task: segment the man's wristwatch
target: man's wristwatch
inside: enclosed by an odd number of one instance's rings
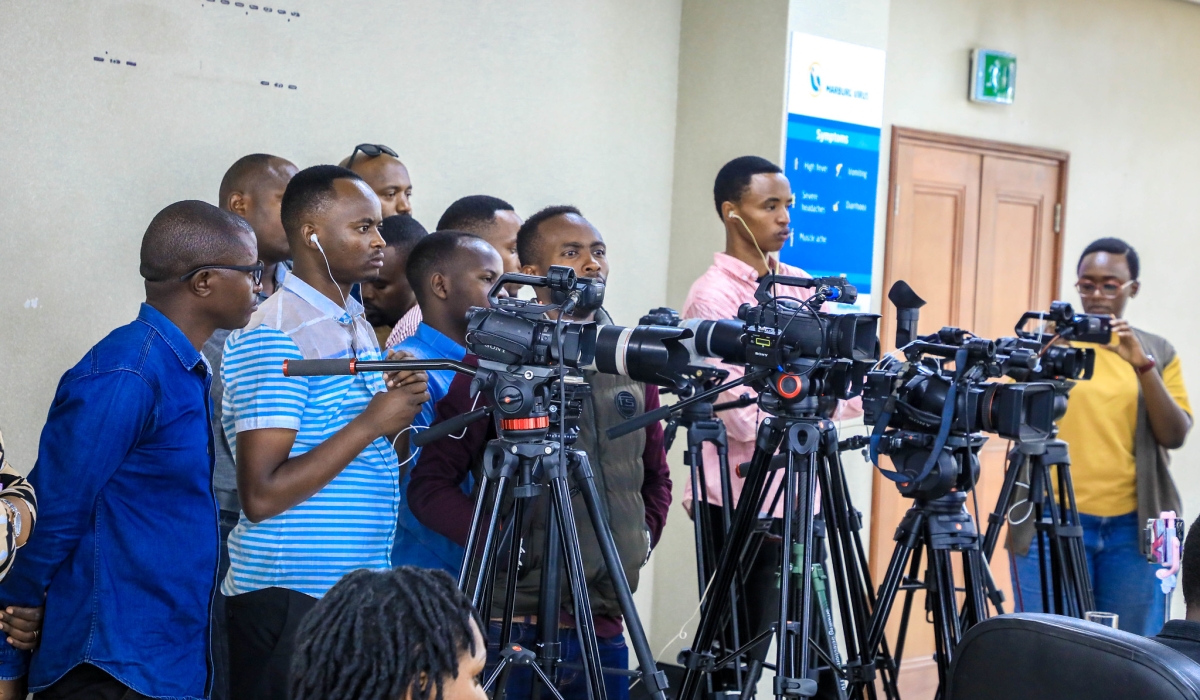
[[[1157,365],[1156,359],[1151,355],[1147,355],[1147,362],[1140,367],[1135,368],[1136,373],[1140,376],[1152,371]]]
[[[4,498],[0,498],[0,504],[8,511],[12,525],[14,540],[20,538],[23,530],[23,520],[20,510],[8,500]]]

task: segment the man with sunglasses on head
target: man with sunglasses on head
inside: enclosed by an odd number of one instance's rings
[[[220,208],[243,218],[252,227],[257,242],[259,257],[264,267],[258,299],[260,305],[280,287],[291,266],[291,251],[281,222],[280,209],[285,187],[299,169],[288,160],[269,154],[256,153],[241,157],[228,168],[220,183],[217,203]],[[213,372],[211,421],[214,433],[214,486],[220,510],[221,556],[219,576],[223,577],[229,568],[227,538],[238,522],[240,507],[237,492],[235,460],[223,431],[221,406],[224,388],[220,375],[224,345],[230,330],[217,329],[201,349]],[[213,659],[214,679],[212,700],[225,700],[228,696],[228,657],[224,597],[218,593],[213,603]]]
[[[412,215],[411,199],[413,189],[408,169],[398,158],[397,152],[384,145],[363,143],[356,146],[351,155],[338,164],[353,171],[363,179],[379,198],[383,217],[398,215]]]
[[[1102,238],[1091,243],[1079,258],[1077,287],[1085,313],[1112,316],[1113,343],[1106,346],[1076,342],[1072,345],[1095,349],[1095,373],[1090,380],[1078,382],[1071,392],[1058,437],[1069,444],[1072,475],[1097,610],[1117,613],[1121,630],[1149,636],[1158,633],[1164,620],[1164,603],[1155,573],[1159,566],[1147,562],[1140,532],[1146,521],[1168,510],[1181,511],[1180,499],[1168,469],[1168,451],[1182,446],[1193,422],[1179,357],[1167,339],[1133,327],[1123,318],[1127,303],[1140,292],[1138,254],[1129,244],[1117,238]],[[1012,527],[1009,545],[1014,555],[1018,610],[1042,612],[1038,548],[1031,518]]]
[[[141,270],[147,296],[135,321],[110,333],[61,378],[42,433],[38,459],[28,479],[39,495],[38,526],[0,588],[0,606],[46,606],[37,653],[32,659],[9,644],[0,644],[0,679],[20,678],[28,670],[29,687],[41,698],[206,698],[209,691],[210,605],[215,591],[218,563],[218,510],[213,488],[212,432],[208,418],[210,370],[199,349],[215,330],[245,326],[255,309],[262,272],[253,231],[243,219],[200,201],[183,201],[168,206],[153,218],[141,242]]]
[[[363,315],[363,306],[350,295],[352,285],[374,279],[383,263],[385,243],[378,230],[382,219],[378,197],[357,174],[338,166],[320,165],[298,172],[286,187],[280,215],[293,253],[294,266],[279,291],[264,303],[245,328],[230,335],[224,351],[224,431],[236,455],[241,517],[229,538],[230,569],[222,584],[228,611],[231,696],[241,700],[286,699],[294,635],[301,618],[343,575],[357,569],[389,569],[399,505],[400,464],[393,446],[428,399],[424,372],[377,373],[337,376],[285,376],[285,362],[306,359],[382,360],[373,329]]]
[[[364,143],[356,145],[350,155],[338,164],[359,175],[376,194],[380,201],[383,218],[397,215],[412,216],[411,197],[413,188],[407,167],[399,160],[396,152],[385,145]],[[413,333],[421,321],[419,306],[413,305],[396,326],[411,329],[404,335],[405,339]],[[354,285],[351,290],[351,296],[358,301],[363,301],[360,285]]]

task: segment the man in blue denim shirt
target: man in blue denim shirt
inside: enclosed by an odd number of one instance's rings
[[[209,690],[209,610],[215,589],[218,557],[218,517],[212,482],[213,460],[208,398],[211,375],[199,349],[215,330],[242,327],[254,311],[262,273],[253,232],[243,219],[196,200],[166,206],[151,222],[141,244],[141,271],[147,292],[137,320],[110,333],[61,379],[41,437],[39,457],[29,478],[41,497],[38,528],[0,588],[0,605],[46,606],[40,645],[31,658],[7,644],[0,645],[0,678],[11,679],[25,675],[39,698],[207,697]]]
[[[417,243],[409,254],[406,271],[409,283],[416,295],[423,319],[416,333],[392,349],[410,352],[416,359],[443,359],[462,360],[466,353],[467,312],[472,307],[488,307],[488,291],[503,273],[503,262],[495,248],[481,238],[465,232],[442,231],[426,236]],[[419,523],[409,507],[406,493],[412,466],[420,456],[418,449],[413,451],[403,469],[400,487],[401,499],[395,543],[392,554],[392,566],[406,565],[443,569],[456,576],[461,566],[463,547]],[[413,421],[412,428],[418,430],[428,427],[433,421],[435,404],[447,393],[454,376],[451,370],[427,371],[430,398]],[[470,494],[474,481],[469,478],[462,483],[463,491]]]

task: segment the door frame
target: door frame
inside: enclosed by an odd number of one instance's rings
[[[980,154],[1040,162],[1052,161],[1059,165],[1061,174],[1059,182],[1058,202],[1061,207],[1058,217],[1058,227],[1054,232],[1060,264],[1054,271],[1053,285],[1057,297],[1061,291],[1061,265],[1067,220],[1067,196],[1070,154],[1062,150],[1027,146],[1005,142],[897,126],[891,128],[891,138],[885,234],[883,281],[881,289],[886,287],[892,276],[892,250],[894,219],[898,202],[897,164],[899,148],[905,144],[931,146]],[[884,307],[881,299],[881,314]]]

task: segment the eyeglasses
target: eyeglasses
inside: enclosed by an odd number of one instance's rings
[[[259,261],[253,265],[209,265],[197,267],[177,279],[180,281],[186,281],[203,271],[210,270],[227,270],[250,273],[255,285],[260,285],[265,267],[265,262]]]
[[[1102,297],[1110,299],[1115,298],[1125,289],[1133,284],[1136,280],[1131,280],[1124,283],[1108,282],[1099,285],[1089,280],[1079,280],[1074,286],[1082,297],[1089,297],[1098,294]]]
[[[355,147],[347,164],[348,168],[353,166],[358,153],[362,153],[370,158],[374,158],[384,154],[394,157],[398,157],[397,153],[386,146],[379,144],[360,144]]]

